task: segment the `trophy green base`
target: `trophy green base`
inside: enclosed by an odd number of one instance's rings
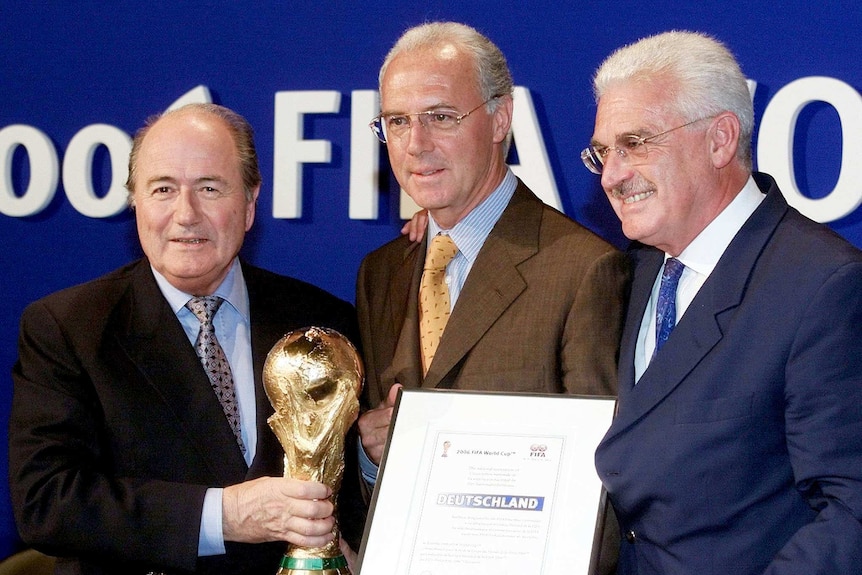
[[[317,558],[319,557],[308,558],[292,557],[285,555],[282,559],[277,575],[351,575],[346,559],[343,555],[329,558]]]

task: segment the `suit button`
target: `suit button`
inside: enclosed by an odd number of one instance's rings
[[[631,543],[635,543],[637,538],[636,533],[632,530],[630,530],[625,533],[625,537],[628,542]]]

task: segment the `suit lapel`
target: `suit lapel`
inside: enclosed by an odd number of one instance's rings
[[[277,341],[284,336],[282,323],[274,320],[269,303],[272,299],[279,300],[279,294],[272,294],[266,291],[266,281],[259,281],[257,269],[242,262],[242,270],[249,296],[250,308],[251,345],[255,393],[257,428],[257,446],[254,459],[249,469],[248,476],[255,477],[269,473],[274,469],[284,469],[283,450],[276,435],[270,428],[267,420],[275,412],[265,391],[263,380],[263,369],[268,354]]]
[[[427,243],[427,239],[420,244],[413,242],[405,249],[401,263],[389,278],[389,298],[387,310],[392,320],[388,324],[394,330],[393,336],[397,341],[391,367],[394,380],[409,388],[421,387],[423,383],[419,337],[418,294]],[[408,282],[402,281],[405,277],[410,278]]]
[[[634,252],[635,263],[630,299],[621,339],[619,369],[619,392],[621,396],[635,387],[635,375],[634,360],[641,321],[646,310],[655,278],[663,261],[663,253],[658,250],[645,248]]]
[[[450,386],[457,374],[452,373],[475,345],[527,286],[518,268],[519,264],[537,253],[542,211],[542,204],[520,181],[515,193],[481,249],[466,280],[440,342],[438,350],[424,383],[426,387]]]
[[[223,481],[228,473],[231,479],[241,479],[245,472],[245,464],[232,432],[196,354],[180,324],[158,287],[146,260],[142,260],[135,272],[128,295],[118,308],[118,328],[116,334],[118,343],[145,379],[161,396],[167,409],[171,410],[215,478]]]
[[[636,386],[632,386],[634,349],[645,306],[663,256],[659,251],[649,248],[643,251],[652,253],[639,255],[636,265],[630,311],[627,317],[621,350],[619,411],[609,433],[609,437],[619,433],[647,413],[670,394],[720,341],[724,334],[732,312],[742,301],[751,275],[758,259],[787,209],[787,205],[772,181],[764,181],[756,174],[759,186],[767,189],[767,196],[744,225],[719,260],[714,270],[697,294],[660,352],[650,364]]]

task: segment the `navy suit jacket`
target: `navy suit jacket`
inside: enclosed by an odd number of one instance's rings
[[[24,541],[58,558],[57,574],[136,574],[153,570],[171,573],[274,574],[287,543],[257,545],[226,543],[227,554],[197,558],[199,527],[204,494],[208,487],[222,487],[265,475],[276,476],[283,474],[283,451],[266,421],[273,411],[262,387],[262,368],[268,351],[286,332],[310,325],[332,327],[357,342],[353,306],[309,284],[242,264],[249,296],[258,435],[255,459],[247,466],[192,345],[158,287],[147,260],[137,261],[91,282],[61,291],[29,305],[22,317],[18,361],[13,371],[14,389],[10,427],[10,488],[18,526]],[[361,520],[355,529],[354,545],[362,528]]]
[[[639,326],[664,253],[652,248],[633,249],[635,270],[630,303],[621,345],[618,415],[596,452],[596,466],[620,520],[623,536],[618,574],[627,575],[773,575],[858,574],[862,568],[862,284],[862,254],[829,229],[806,218],[787,205],[771,176],[754,174],[766,198],[740,230],[658,354],[635,386],[633,361]]]

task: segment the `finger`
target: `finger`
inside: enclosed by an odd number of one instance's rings
[[[280,487],[284,496],[300,500],[326,500],[331,496],[332,490],[326,485],[322,483],[313,481],[307,481],[291,478],[284,477],[279,479]]]
[[[370,446],[364,446],[366,453],[368,457],[375,465],[379,466],[381,462],[384,451],[385,445],[385,436],[382,440],[377,440]]]
[[[288,517],[294,517],[299,519],[314,520],[325,519],[329,518],[333,515],[334,509],[332,502],[328,499],[317,500],[291,499],[288,508]]]
[[[345,541],[342,536],[339,540],[339,547],[346,560],[348,564],[348,568],[352,574],[356,572],[356,565],[358,557],[357,555],[346,541]]]
[[[397,383],[392,385],[388,393],[386,400],[384,402],[385,407],[394,407],[397,399],[399,390],[403,388],[402,384]]]
[[[418,242],[422,240],[428,223],[428,214],[427,210],[423,209],[414,214],[407,226],[410,240],[414,242]]]
[[[392,413],[392,407],[381,407],[367,412],[360,417],[358,423],[359,431],[361,436],[369,435],[374,433],[379,429],[384,428],[388,428]]]
[[[287,522],[287,528],[283,536],[284,539],[294,544],[306,547],[320,547],[325,545],[334,539],[335,535],[333,532],[335,524],[334,518],[330,517],[322,519],[308,519],[293,517]]]

